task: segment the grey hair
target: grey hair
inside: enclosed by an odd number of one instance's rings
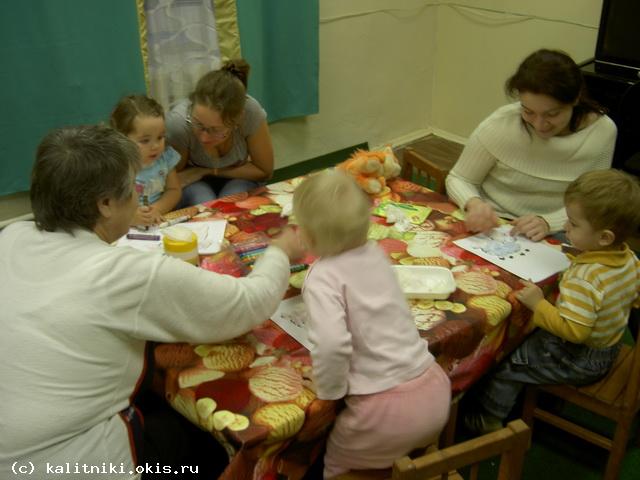
[[[100,217],[98,206],[99,201],[106,198],[121,200],[128,198],[134,191],[135,176],[141,167],[140,153],[136,144],[124,135],[109,127],[102,125],[67,127],[52,131],[45,136],[37,148],[36,158],[31,177],[30,199],[37,229],[48,231],[63,230],[69,232],[76,228],[93,229]]]

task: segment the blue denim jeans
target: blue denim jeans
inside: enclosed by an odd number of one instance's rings
[[[600,349],[591,348],[583,344],[575,344],[564,340],[544,330],[540,329],[535,332],[516,350],[495,369],[491,376],[481,388],[477,398],[486,411],[502,419],[506,418],[515,404],[518,396],[525,384],[558,384],[585,385],[597,381],[607,373],[613,364],[620,348],[620,343],[611,347]]]
[[[177,208],[182,208],[210,201],[220,197],[236,193],[248,191],[258,187],[260,184],[254,181],[242,179],[227,179],[215,177],[206,177],[201,180],[187,186],[183,188],[181,200]]]

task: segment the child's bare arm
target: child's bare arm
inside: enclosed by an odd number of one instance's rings
[[[173,210],[180,201],[182,190],[176,169],[172,169],[168,174],[166,179],[164,192],[160,198],[152,205],[157,213],[161,215]]]

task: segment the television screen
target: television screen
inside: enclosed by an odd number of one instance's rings
[[[603,5],[597,42],[595,59],[597,70],[608,71],[619,74],[636,76],[640,70],[640,0],[603,0]]]

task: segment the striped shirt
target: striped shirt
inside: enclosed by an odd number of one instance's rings
[[[640,262],[626,244],[623,249],[612,251],[596,251],[584,252],[573,258],[571,266],[564,272],[559,286],[560,292],[556,305],[560,317],[567,322],[573,322],[592,329],[584,344],[594,348],[603,348],[616,344],[622,336],[627,323],[630,310],[633,306],[639,306],[640,278]]]

